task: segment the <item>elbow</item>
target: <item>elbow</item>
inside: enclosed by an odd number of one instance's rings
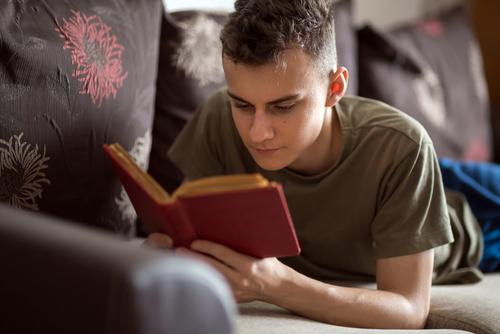
[[[430,298],[426,298],[424,302],[419,303],[418,302],[416,307],[415,305],[416,315],[416,325],[418,329],[424,329],[426,326],[430,310]]]
[[[426,312],[419,312],[421,313],[417,315],[415,321],[415,325],[414,329],[424,329],[426,325],[428,316],[429,314],[429,310],[424,311]]]
[[[417,330],[424,329],[426,325],[427,320],[429,313],[429,303],[420,303],[416,301],[403,297],[397,305],[398,306],[394,305],[393,311],[393,315],[391,318],[393,322],[385,328],[389,329],[410,330]]]
[[[408,315],[406,318],[407,320],[402,329],[409,329],[413,330],[424,329],[426,325],[427,320],[429,313],[429,306],[425,307],[418,305],[412,305],[408,309]]]
[[[427,317],[428,316],[413,316],[411,320],[410,318],[402,329],[414,330],[417,330],[424,329],[426,325]]]

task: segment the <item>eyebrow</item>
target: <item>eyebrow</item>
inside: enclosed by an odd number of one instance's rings
[[[291,100],[297,99],[300,95],[298,94],[291,94],[266,103],[267,104],[269,105],[276,104]],[[227,90],[227,94],[233,99],[246,104],[252,105],[253,104],[249,102],[244,100],[244,99],[235,95],[228,91]]]

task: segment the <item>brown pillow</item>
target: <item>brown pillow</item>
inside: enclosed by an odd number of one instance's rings
[[[131,236],[135,229],[135,213],[112,170],[111,165],[102,150],[103,143],[118,141],[132,153],[139,163],[146,167],[150,148],[160,23],[162,5],[160,0],[112,0],[70,1],[49,0],[45,1],[28,0],[24,1],[2,1],[0,5],[0,128],[0,199],[16,207],[38,210],[90,225],[96,226]]]
[[[383,33],[367,26],[358,32],[359,41],[360,95],[380,100],[395,106],[419,121],[428,131],[434,143],[438,155],[457,159],[487,161],[491,156],[491,132],[489,121],[488,99],[480,52],[465,12],[459,8],[433,18]]]

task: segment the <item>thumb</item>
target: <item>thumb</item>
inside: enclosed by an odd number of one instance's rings
[[[172,248],[173,244],[173,242],[171,238],[167,235],[162,233],[151,233],[143,243],[144,246],[148,246],[156,248],[164,249],[168,249]]]

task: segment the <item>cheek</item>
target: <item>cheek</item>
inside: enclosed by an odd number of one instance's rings
[[[234,112],[232,112],[232,116],[234,124],[241,138],[244,139],[246,138],[246,134],[248,131],[249,125],[250,119],[249,121],[248,117],[244,117]]]
[[[303,142],[306,145],[310,144],[310,142],[315,140],[321,131],[324,119],[324,109],[320,105],[316,105],[310,107],[303,113],[301,118],[296,120],[296,124],[295,131],[291,135],[295,137],[297,141]]]
[[[286,140],[290,143],[296,143],[293,145],[300,145],[299,143],[306,141],[311,129],[311,120],[305,111],[300,112],[302,113],[298,113],[294,116],[280,122],[280,133],[281,137],[286,137],[285,141]]]

